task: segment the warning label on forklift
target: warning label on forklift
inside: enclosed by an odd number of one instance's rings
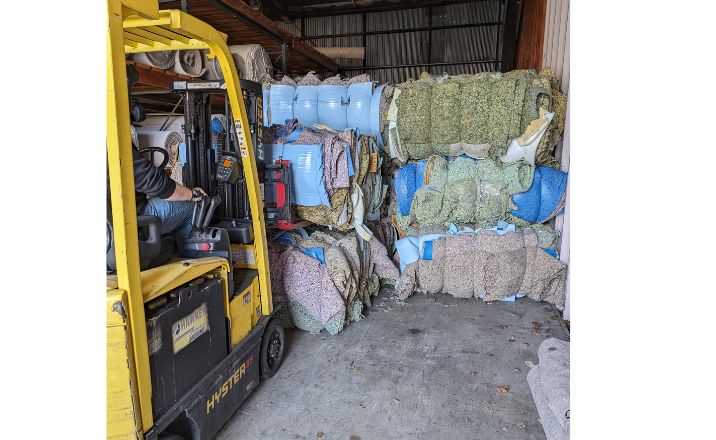
[[[240,120],[235,120],[235,129],[238,139],[241,156],[243,158],[248,156],[248,152],[242,127]]]
[[[173,350],[175,354],[195,340],[201,335],[209,330],[207,304],[204,303],[189,315],[183,318],[172,325]]]

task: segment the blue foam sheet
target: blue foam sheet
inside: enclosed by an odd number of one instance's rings
[[[291,193],[292,203],[304,206],[316,206],[322,204],[326,206],[331,206],[323,178],[323,154],[321,145],[281,144],[265,144],[265,155],[268,162],[273,163],[282,156],[284,160],[288,160],[291,165]],[[267,202],[276,202],[274,185],[267,182],[265,196]]]
[[[328,126],[336,130],[342,131],[348,128],[346,107],[347,99],[347,87],[335,85],[321,85],[317,87],[318,91],[317,97],[318,99],[318,118],[320,123]]]
[[[319,122],[318,113],[318,86],[298,86],[295,91],[294,100],[294,117],[298,120],[300,124],[309,127],[313,127],[314,124]]]
[[[555,258],[559,258],[557,250],[545,248],[540,248],[544,251]]]
[[[540,210],[538,216],[538,222],[543,222],[552,214],[557,207],[566,190],[568,174],[562,171],[550,167],[540,166],[541,178],[541,195]]]
[[[326,264],[325,261],[323,250],[322,248],[305,248],[307,249],[302,249],[300,250],[301,252],[318,260],[323,264]]]
[[[415,186],[416,163],[409,163],[398,169],[398,178],[394,181],[399,211],[401,215],[405,216],[409,214],[412,201],[416,189]]]
[[[269,104],[271,112],[271,124],[285,124],[287,120],[293,119],[293,101],[295,92],[295,88],[289,85],[273,84],[270,90]]]
[[[548,167],[542,166],[537,166],[535,170],[533,183],[529,190],[512,196],[512,201],[519,209],[513,210],[510,213],[531,223],[543,223],[552,213],[557,207],[566,190],[568,176],[565,172]]]
[[[535,168],[534,178],[531,187],[525,192],[516,194],[512,196],[512,202],[519,208],[516,210],[512,210],[511,213],[517,217],[534,224],[536,223],[539,215],[542,189],[541,188],[541,174],[540,167]]]
[[[400,271],[402,272],[408,264],[418,261],[419,257],[418,244],[418,238],[413,236],[409,236],[394,242],[399,255],[400,261]]]
[[[346,121],[348,127],[357,127],[361,133],[371,133],[370,118],[373,82],[367,82],[350,85],[347,89],[348,99],[349,103],[346,107]]]
[[[429,258],[425,258],[425,252],[427,252],[427,247],[429,243],[432,251],[432,240],[438,240],[445,237],[445,234],[441,233],[436,233],[434,234],[429,234],[418,237],[418,249],[421,255],[425,259],[431,259]]]
[[[429,241],[425,243],[423,255],[423,259],[426,260],[432,260],[433,245],[433,241]]]

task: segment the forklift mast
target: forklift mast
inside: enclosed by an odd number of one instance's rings
[[[180,152],[184,165],[183,173],[184,185],[191,188],[200,186],[209,196],[220,195],[221,201],[212,219],[214,224],[224,221],[238,219],[249,219],[251,211],[247,195],[247,188],[243,166],[240,160],[241,153],[237,134],[233,124],[223,125],[218,133],[213,122],[212,103],[220,102],[224,108],[222,114],[226,121],[233,121],[233,115],[226,95],[225,82],[221,80],[208,80],[206,81],[179,81],[172,83],[171,91],[182,96],[184,104],[184,116],[183,133],[186,141],[180,146]],[[239,80],[248,118],[259,183],[263,185],[264,171],[263,149],[261,135],[263,131],[262,92],[261,85],[253,81]],[[222,156],[238,158],[238,179],[234,181],[222,178]],[[211,140],[216,136],[216,141]]]

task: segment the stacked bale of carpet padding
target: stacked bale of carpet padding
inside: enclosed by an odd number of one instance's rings
[[[384,117],[392,91],[390,85],[378,86],[365,74],[347,80],[341,79],[339,75],[321,81],[312,71],[297,82],[285,76],[280,83],[270,79],[264,81],[264,126],[269,127],[275,124],[285,124],[288,120],[297,119],[300,124],[311,127],[319,123],[338,131],[353,129],[360,135],[373,133],[381,151],[384,144]]]
[[[566,112],[566,97],[560,92],[558,83],[551,68],[547,67],[538,74],[528,71],[515,71],[501,74],[486,72],[474,75],[440,76],[422,75],[421,79],[396,85],[385,122],[389,124],[389,142],[392,159],[400,166],[410,160],[424,160],[432,155],[453,156],[465,155],[475,158],[500,158],[504,163],[524,158],[532,165],[543,165],[559,168],[559,164],[551,155],[563,131]]]
[[[448,157],[433,155],[428,160],[407,163],[394,172],[391,212],[395,217],[397,227],[403,231],[411,224],[430,225],[434,224],[446,226],[452,223],[476,223],[509,219],[511,215],[532,224],[548,221],[562,211],[566,198],[567,173],[544,166],[534,167],[523,160],[503,164],[490,159],[476,160],[466,156]]]
[[[395,86],[386,116],[392,180],[388,213],[396,232],[394,260],[399,264],[402,276],[397,288],[400,298],[406,298],[415,290],[449,293],[461,298],[477,297],[486,300],[511,300],[524,295],[564,306],[567,265],[560,262],[557,250],[558,234],[547,222],[563,212],[566,201],[567,175],[552,155],[564,128],[566,101],[552,70],[548,67],[540,71],[487,72],[475,75],[435,76],[423,73],[420,78]]]
[[[487,301],[501,300],[515,296],[527,296],[538,301],[547,301],[564,308],[567,270],[567,266],[539,247],[539,240],[535,231],[526,229],[519,231],[508,231],[502,234],[492,230],[447,232],[444,237],[423,240],[419,259],[406,265],[400,276],[396,291],[399,299],[407,299],[417,288],[426,293],[447,293],[459,298],[479,297]]]
[[[337,334],[349,322],[363,320],[363,308],[371,306],[370,297],[376,295],[381,284],[394,284],[399,276],[398,271],[388,256],[385,246],[378,239],[364,240],[354,231],[344,232],[313,227],[309,232],[303,229],[281,233],[269,240],[269,263],[271,274],[273,302],[281,305],[279,316],[285,327],[297,327],[314,333],[325,329],[331,334]]]
[[[388,186],[383,176],[384,169],[383,165],[384,155],[378,148],[375,134],[358,136],[352,129],[339,132],[330,129],[320,130],[303,126],[294,119],[283,125],[275,125],[264,130],[264,150],[267,161],[274,162],[281,158],[291,163],[291,195],[295,220],[308,220],[314,223],[343,230],[356,229],[363,238],[370,239],[370,231],[363,225],[366,218],[377,219],[387,193]],[[268,204],[275,202],[275,189],[267,183],[265,200]]]

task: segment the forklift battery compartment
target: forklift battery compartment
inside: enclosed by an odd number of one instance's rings
[[[165,305],[146,312],[149,358],[152,387],[152,406],[154,417],[158,419],[197,383],[226,357],[228,348],[223,296],[224,292],[223,281],[219,278],[205,280],[200,277],[201,282],[192,284],[169,293]]]

